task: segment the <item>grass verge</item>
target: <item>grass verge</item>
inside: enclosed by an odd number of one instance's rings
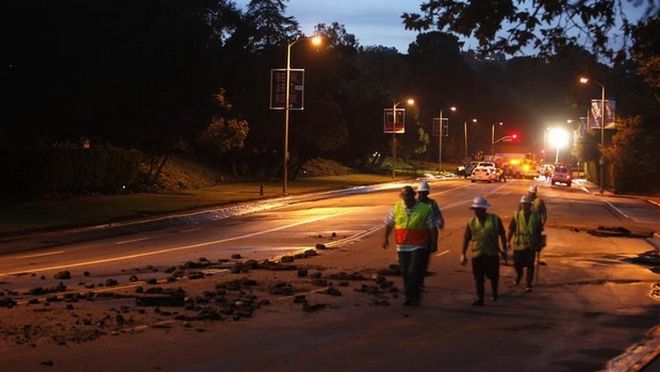
[[[234,203],[282,196],[282,183],[264,183],[264,192],[261,196],[259,183],[229,183],[207,188],[183,190],[176,192],[152,194],[142,193],[109,196],[105,195],[78,197],[64,200],[31,202],[13,205],[0,208],[0,234],[5,236],[33,231],[70,227],[89,226],[154,215],[185,211]],[[288,186],[289,194],[299,194],[387,182],[391,180],[389,175],[361,174],[351,174],[347,175],[303,178],[290,182]]]

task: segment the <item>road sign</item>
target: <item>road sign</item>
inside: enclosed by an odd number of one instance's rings
[[[384,133],[392,133],[401,134],[405,133],[405,108],[396,108],[396,125],[394,128],[393,121],[393,109],[389,108],[390,109],[384,109]]]
[[[286,69],[271,69],[270,103],[270,109],[275,110],[284,110],[286,105]],[[304,69],[290,69],[289,86],[290,84],[289,95],[289,110],[304,110]]]
[[[442,118],[443,125],[442,127],[442,131],[443,137],[448,137],[448,118]],[[433,126],[432,130],[434,138],[435,137],[437,137],[439,132],[438,128],[439,118],[433,118]]]

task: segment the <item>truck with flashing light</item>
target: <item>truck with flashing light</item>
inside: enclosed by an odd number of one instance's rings
[[[497,165],[504,170],[505,175],[515,178],[525,178],[532,179],[538,177],[540,174],[538,168],[538,163],[535,159],[533,154],[529,153],[500,153],[495,155]]]

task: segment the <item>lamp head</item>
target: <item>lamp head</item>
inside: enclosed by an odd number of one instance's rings
[[[322,40],[321,36],[317,35],[316,35],[312,37],[311,36],[310,42],[311,40],[312,45],[316,46],[320,46],[322,44]]]
[[[450,111],[454,112],[458,109],[454,106],[452,106],[448,109],[450,109]]]
[[[415,100],[412,98],[408,98],[406,101],[407,105],[413,105],[415,104]]]
[[[580,83],[583,84],[587,84],[589,82],[589,78],[587,77],[580,77],[579,80]]]

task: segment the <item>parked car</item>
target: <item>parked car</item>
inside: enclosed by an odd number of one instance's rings
[[[475,161],[472,161],[463,166],[459,166],[457,169],[457,173],[459,176],[463,176],[466,178],[472,174],[472,172],[479,162]]]
[[[553,185],[556,183],[563,183],[570,187],[571,187],[572,180],[570,168],[564,165],[555,165],[552,175],[551,180],[551,184]]]
[[[495,172],[496,168],[496,166],[494,162],[486,161],[482,161],[477,164],[477,167],[481,167],[488,168],[491,172]]]
[[[472,173],[472,182],[480,181],[484,181],[491,182],[498,181],[498,175],[496,169],[493,164],[492,168],[489,164],[482,165],[481,163],[476,167],[475,167]]]

